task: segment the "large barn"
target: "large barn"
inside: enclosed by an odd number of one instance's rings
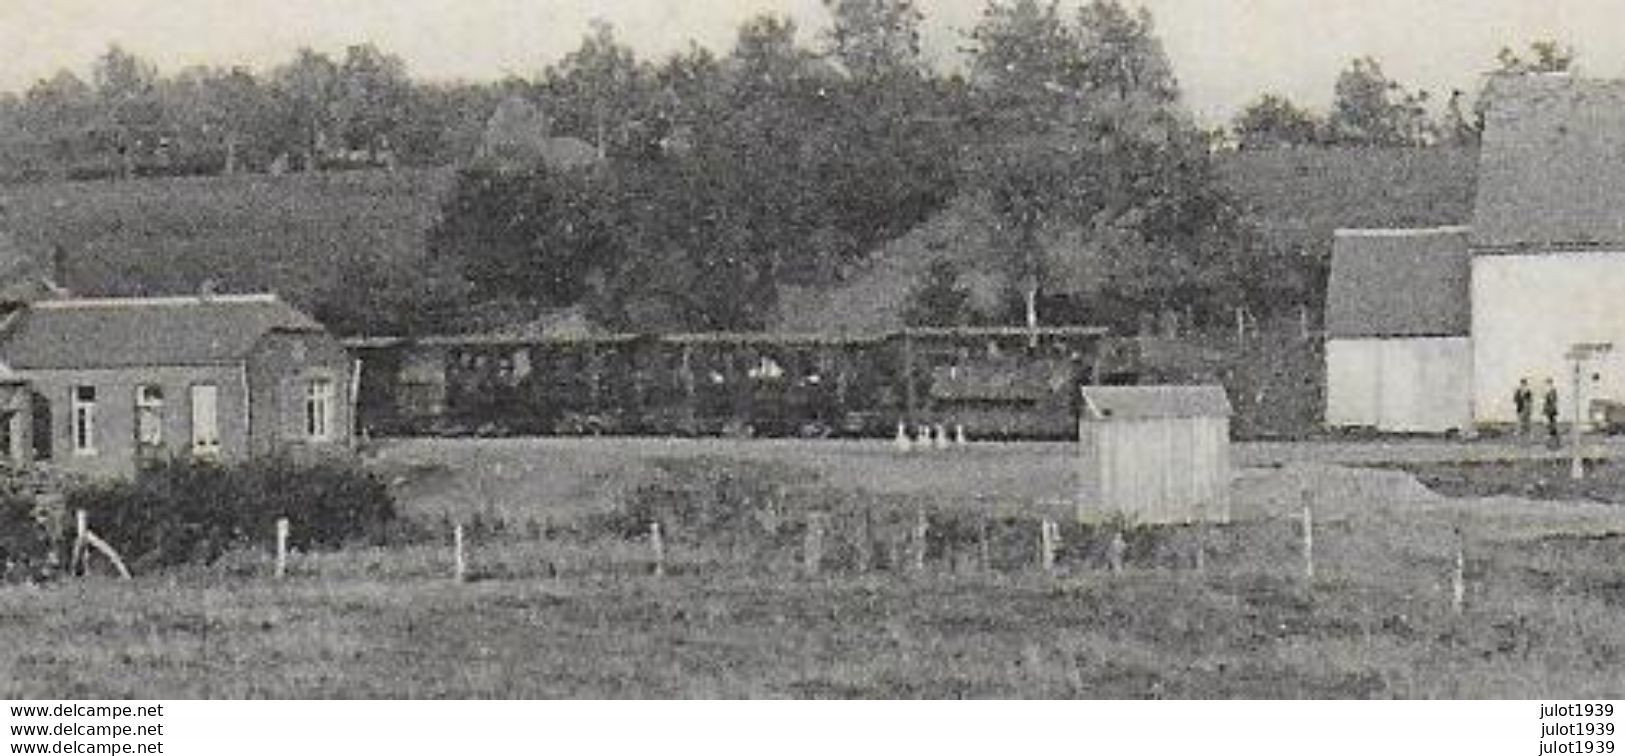
[[[1513,390],[1524,380],[1539,394],[1549,380],[1559,390],[1562,422],[1573,419],[1575,362],[1570,357],[1577,345],[1619,346],[1611,351],[1593,349],[1580,365],[1581,407],[1597,399],[1625,400],[1625,180],[1625,81],[1598,81],[1560,74],[1498,77],[1491,83],[1472,224],[1468,228],[1343,231],[1335,241],[1327,303],[1327,425],[1334,427],[1369,427],[1392,432],[1440,432],[1516,423]]]

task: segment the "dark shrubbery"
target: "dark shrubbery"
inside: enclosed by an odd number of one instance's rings
[[[49,570],[52,541],[47,523],[32,498],[8,491],[0,494],[0,583],[27,581],[41,577]]]
[[[394,502],[385,485],[355,465],[338,462],[307,464],[270,458],[230,466],[184,460],[162,461],[146,466],[135,478],[76,487],[67,494],[67,510],[86,510],[92,529],[122,553],[133,569],[189,563],[210,563],[233,548],[273,542],[277,518],[288,517],[291,526],[290,547],[301,549],[336,548],[353,541],[382,542],[395,518]]]

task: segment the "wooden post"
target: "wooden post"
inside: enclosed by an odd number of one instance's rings
[[[985,511],[979,522],[978,541],[980,561],[983,571],[992,572],[994,568],[992,558],[989,521]]]
[[[1207,525],[1205,522],[1199,522],[1195,524],[1196,531],[1194,561],[1194,568],[1197,573],[1205,573],[1205,545]]]
[[[1055,563],[1056,542],[1058,533],[1056,524],[1048,519],[1040,520],[1040,564],[1046,573],[1053,572]]]
[[[872,510],[865,506],[860,523],[860,531],[857,537],[856,569],[860,574],[867,573],[871,568],[873,560]]]
[[[822,513],[809,513],[807,518],[803,552],[803,560],[804,568],[808,575],[815,577],[819,574],[822,560],[824,533],[824,523]]]
[[[1584,357],[1576,352],[1573,358],[1571,398],[1572,410],[1570,436],[1571,455],[1570,476],[1572,480],[1582,480],[1585,475],[1581,442],[1583,415],[1582,401],[1580,396],[1583,384],[1582,378]]]
[[[1312,493],[1306,489],[1302,493],[1302,513],[1301,518],[1302,552],[1304,560],[1304,574],[1306,582],[1313,582],[1315,575],[1313,530]]]
[[[289,519],[280,517],[276,522],[276,565],[275,572],[276,578],[281,579],[286,576],[287,554],[287,547],[289,535]]]
[[[924,507],[920,505],[917,509],[917,516],[914,531],[914,568],[916,572],[924,572],[927,554],[928,522]]]
[[[455,523],[453,532],[454,540],[454,581],[459,582],[464,582],[466,575],[465,542],[463,524]]]
[[[1113,573],[1123,573],[1127,546],[1120,530],[1114,529],[1107,547],[1107,557],[1109,570]]]
[[[1464,609],[1465,595],[1465,569],[1464,546],[1462,535],[1459,528],[1455,531],[1456,541],[1456,549],[1454,567],[1452,578],[1452,609],[1455,614],[1462,614]]]
[[[85,557],[88,544],[88,516],[86,510],[80,509],[76,511],[76,535],[70,560],[70,571],[76,574],[83,574],[85,570]]]
[[[665,546],[660,522],[651,522],[649,535],[654,564],[654,573],[657,577],[665,575],[665,563],[666,559]]]
[[[688,422],[692,423],[699,414],[697,403],[697,393],[696,380],[692,364],[693,349],[691,344],[684,343],[681,350],[681,358],[680,374],[684,395],[684,414]]]

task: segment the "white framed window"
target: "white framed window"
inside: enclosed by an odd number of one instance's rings
[[[305,391],[304,416],[305,436],[314,441],[331,441],[335,399],[335,390],[333,381],[326,378],[316,378],[307,382]]]
[[[190,397],[193,453],[197,455],[215,455],[220,451],[220,439],[218,421],[218,387],[212,384],[196,384],[190,387]]]
[[[96,454],[96,390],[94,386],[74,386],[71,390],[71,412],[73,449],[75,454],[92,455]]]
[[[135,389],[135,433],[137,445],[141,447],[158,447],[163,445],[163,425],[164,395],[162,386],[151,384],[142,384]]]

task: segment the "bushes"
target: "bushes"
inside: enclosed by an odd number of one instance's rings
[[[31,580],[41,577],[49,570],[52,541],[47,524],[31,498],[8,491],[0,494],[0,584]]]
[[[352,541],[381,542],[395,516],[393,499],[383,484],[353,465],[336,462],[302,464],[274,457],[230,466],[184,460],[156,462],[142,469],[134,479],[103,482],[74,488],[67,493],[68,510],[86,510],[92,529],[123,554],[134,570],[185,563],[211,563],[233,548],[272,541],[276,519],[287,517],[292,527],[291,547],[302,549],[336,548]]]

